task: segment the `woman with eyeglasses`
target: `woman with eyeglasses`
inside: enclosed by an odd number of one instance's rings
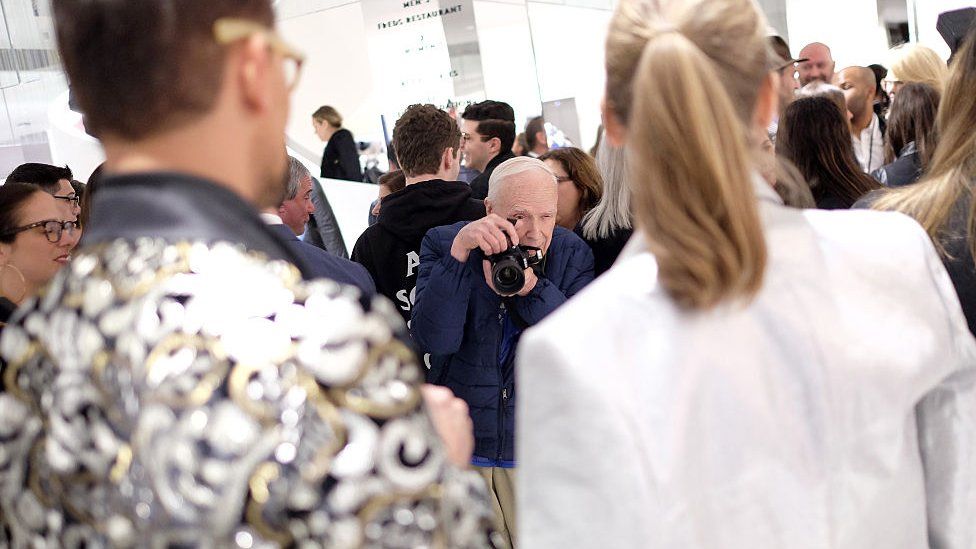
[[[539,157],[556,174],[558,185],[558,199],[556,224],[569,230],[575,230],[583,218],[599,201],[602,195],[603,181],[594,159],[582,150],[574,147],[551,149]]]
[[[54,198],[37,186],[18,183],[9,183],[0,187],[0,330],[17,307],[50,281],[61,268],[68,263],[77,239],[72,237],[76,228],[76,222],[63,220],[63,209]]]

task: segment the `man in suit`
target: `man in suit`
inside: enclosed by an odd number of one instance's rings
[[[277,209],[271,208],[265,210],[262,217],[272,230],[285,240],[294,253],[304,258],[314,277],[319,278],[326,278],[345,284],[356,286],[366,295],[371,296],[377,292],[371,276],[362,265],[329,253],[311,244],[299,240],[298,236],[304,233],[307,224],[316,207],[313,201],[313,183],[311,172],[294,157],[288,156],[289,176],[283,199]]]

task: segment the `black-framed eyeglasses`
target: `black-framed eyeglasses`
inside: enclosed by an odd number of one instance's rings
[[[81,198],[75,194],[70,194],[72,195],[62,196],[54,195],[54,198],[65,201],[69,202],[76,207],[80,206],[80,202]]]
[[[70,236],[78,227],[77,221],[44,220],[14,229],[6,233],[7,236],[11,235],[15,235],[35,228],[42,227],[46,237],[50,243],[58,243],[66,230]]]
[[[475,135],[463,132],[461,135],[461,139],[462,143],[473,140],[477,138],[482,142],[488,141],[485,136]]]

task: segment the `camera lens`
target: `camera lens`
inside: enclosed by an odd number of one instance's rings
[[[525,278],[524,273],[516,261],[512,259],[504,259],[493,265],[492,272],[492,278],[494,286],[499,293],[506,294],[516,294],[525,285]]]

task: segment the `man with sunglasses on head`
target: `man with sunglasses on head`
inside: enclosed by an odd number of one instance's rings
[[[0,539],[0,546],[310,546],[344,547],[497,546],[485,485],[465,468],[473,445],[465,405],[444,389],[421,387],[423,374],[403,337],[403,325],[386,300],[369,300],[355,288],[324,280],[311,281],[300,257],[260,219],[258,211],[281,203],[287,169],[284,131],[301,57],[275,33],[271,0],[52,0],[60,54],[90,131],[102,141],[107,159],[83,247],[39,297],[18,309],[0,340],[0,352],[7,360],[0,397]]]

